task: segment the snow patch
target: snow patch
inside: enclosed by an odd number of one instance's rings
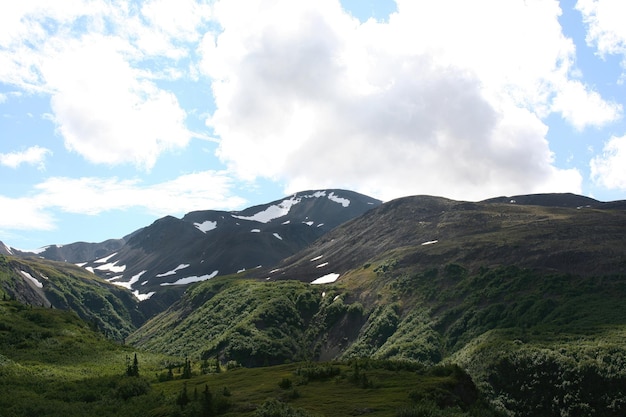
[[[309,260],[312,262],[316,261],[322,258],[325,255],[320,255],[311,259]]]
[[[10,247],[3,243],[3,245],[8,254],[13,255],[13,253]]]
[[[81,267],[82,267],[88,263],[86,262],[82,262],[84,263],[79,263],[75,264],[76,266]]]
[[[322,263],[316,266],[316,268],[320,268],[324,267],[328,265],[328,262],[324,262],[326,263]]]
[[[301,202],[301,198],[296,198],[295,195],[289,199],[284,200],[277,205],[272,205],[268,207],[264,210],[257,213],[252,216],[241,216],[233,215],[233,217],[239,219],[243,220],[256,221],[262,223],[267,223],[274,219],[282,217],[288,214],[292,206],[293,206]]]
[[[118,261],[117,261],[113,263],[108,263],[97,267],[94,269],[109,271],[115,273],[120,273],[125,271],[126,267],[125,265],[118,266],[116,265]]]
[[[303,199],[312,198],[320,198],[326,196],[326,191],[318,191],[309,195],[303,195],[298,197],[294,194],[291,198],[284,200],[276,205],[272,205],[261,211],[251,216],[244,216],[232,215],[232,217],[239,219],[267,223],[273,220],[284,216],[288,214],[292,207],[300,203]],[[349,200],[340,197],[331,192],[327,197],[327,198],[346,207],[350,204]]]
[[[427,245],[430,245],[438,243],[438,240],[434,240],[430,241],[424,242],[420,245],[424,246]]]
[[[93,274],[95,274],[94,269],[93,267],[87,266],[89,267],[85,267],[85,271],[86,270],[92,273]]]
[[[328,195],[328,199],[332,201],[340,204],[344,207],[348,207],[350,204],[350,200],[343,198],[339,197],[332,192]]]
[[[318,278],[311,282],[311,284],[323,284],[332,283],[336,281],[339,278],[340,274],[336,273],[331,273]]]
[[[30,249],[21,251],[24,252],[28,252],[36,254],[39,254],[46,251],[46,250],[52,246],[53,245],[48,245],[35,249]],[[59,247],[58,244],[57,247]]]
[[[261,232],[260,229],[253,229],[252,228],[251,233],[259,233]]]
[[[246,268],[241,268],[243,269],[239,269],[237,272],[237,274],[242,273],[246,271]]]
[[[135,297],[140,301],[144,301],[150,298],[156,293],[154,291],[144,294],[139,293],[139,292],[140,291],[136,290],[132,292]]]
[[[25,271],[20,271],[23,276],[32,282],[35,286],[39,288],[43,288],[43,284],[29,273]]]
[[[163,277],[173,275],[179,270],[184,269],[190,266],[190,264],[181,264],[172,270],[161,274],[157,274],[156,277]]]
[[[94,263],[104,263],[109,262],[107,261],[118,253],[116,252],[108,256],[94,261]]]
[[[182,285],[208,280],[217,276],[218,272],[217,270],[213,272],[213,273],[201,276],[192,276],[180,279],[173,283],[163,283],[159,285],[163,286]]]
[[[144,270],[131,277],[130,281],[126,282],[115,282],[111,281],[112,284],[129,289],[130,291],[132,286],[132,285],[139,281],[140,277],[145,273],[148,271]]]
[[[280,224],[285,225],[290,224],[290,220],[288,220],[282,223]]]
[[[312,221],[306,221],[308,222],[304,222],[302,223],[309,225],[307,226],[311,226],[315,223]]]
[[[204,233],[206,233],[217,228],[217,222],[215,221],[208,221],[208,220],[201,223],[194,223],[194,226]]]
[[[273,236],[280,240],[284,240],[283,239],[278,233],[273,233]]]

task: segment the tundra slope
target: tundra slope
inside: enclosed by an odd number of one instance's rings
[[[523,196],[504,197],[477,202],[466,202],[428,196],[412,196],[391,201],[332,231],[301,252],[284,260],[271,271],[262,271],[258,275],[278,279],[295,279],[310,283],[322,275],[334,273],[340,277],[365,265],[393,258],[398,268],[407,267],[416,270],[426,270],[450,263],[458,263],[469,269],[502,265],[510,265],[547,271],[582,274],[608,274],[626,270],[626,247],[623,243],[626,232],[626,201],[603,203],[586,197],[569,194],[539,194]]]
[[[428,196],[416,196],[390,201],[336,228],[273,269],[253,270],[254,281],[223,277],[193,286],[173,307],[149,321],[128,339],[149,350],[237,361],[249,367],[295,360],[324,360],[360,357],[414,361],[426,364],[453,362],[464,366],[497,408],[512,416],[625,415],[626,397],[622,388],[626,377],[624,340],[626,333],[626,244],[626,204],[619,202],[603,203],[570,194],[548,194],[494,199],[482,202],[463,202]],[[333,277],[325,284],[311,285],[321,277]]]

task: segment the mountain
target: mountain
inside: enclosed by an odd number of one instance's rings
[[[458,263],[472,270],[484,266],[513,265],[546,271],[582,274],[601,274],[626,270],[625,248],[622,242],[625,235],[624,210],[619,202],[601,203],[585,197],[568,194],[545,194],[502,198],[477,202],[464,202],[429,196],[414,196],[391,201],[332,231],[297,255],[286,259],[270,271],[264,270],[258,276],[266,275],[272,279],[297,279],[308,283],[326,274],[344,275],[366,264],[392,258],[400,267],[418,267],[423,270],[439,267],[443,264]]]
[[[261,267],[271,267],[284,258],[295,253],[340,224],[380,205],[380,201],[354,192],[342,190],[318,190],[298,193],[280,200],[234,212],[207,210],[188,213],[182,219],[166,216],[124,238],[124,244],[113,252],[108,252],[106,256],[83,263],[83,267],[117,285],[124,286],[134,292],[137,298],[146,302],[142,308],[160,310],[176,299],[188,284],[209,279],[219,275],[239,273]]]
[[[624,202],[603,203],[567,193],[497,198],[480,202],[466,202],[428,196],[415,196],[389,201],[337,227],[274,267],[253,270],[243,279],[236,276],[215,278],[192,287],[166,311],[153,318],[130,336],[127,340],[150,351],[234,361],[251,367],[295,360],[342,360],[365,357],[380,360],[407,361],[424,364],[455,363],[464,368],[497,409],[510,416],[626,415],[626,395],[623,390],[626,379],[624,336],[626,332],[626,213]]]
[[[145,321],[143,314],[138,310],[136,301],[132,294],[124,289],[109,283],[77,266],[70,263],[31,258],[27,259],[6,255],[0,255],[0,291],[3,299],[9,299],[33,306],[40,306],[52,309],[69,310],[74,312],[81,318],[90,323],[109,338],[121,341],[133,330]]]
[[[55,261],[75,263],[81,263],[90,260],[100,258],[120,249],[125,244],[125,238],[120,239],[110,239],[100,243],[77,242],[64,245],[50,245],[39,249],[35,252],[31,252],[5,247],[8,251],[4,252],[0,249],[0,253],[9,254],[13,254],[24,257],[37,255],[39,257]]]

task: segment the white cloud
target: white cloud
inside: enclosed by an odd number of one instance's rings
[[[531,192],[554,187],[551,191],[580,191],[582,179],[578,171],[556,169],[546,136],[547,128],[541,119],[554,111],[562,112],[577,128],[612,120],[611,106],[570,76],[574,50],[572,42],[562,35],[558,19],[560,12],[557,1],[450,1],[432,2],[398,1],[398,12],[390,16],[388,24],[371,20],[362,24],[342,11],[335,1],[303,2],[257,0],[248,2],[224,1],[215,4],[215,15],[224,31],[205,35],[200,50],[204,57],[200,70],[214,79],[213,89],[217,110],[206,122],[221,139],[217,155],[244,178],[265,177],[285,179],[287,191],[328,186],[350,187],[383,198],[416,193],[436,194],[459,198],[481,198],[506,193]],[[578,87],[576,99],[588,103],[581,111],[571,103],[552,104],[552,98],[572,84]]]
[[[57,208],[65,212],[95,215],[105,211],[138,207],[156,215],[183,214],[190,211],[217,207],[228,208],[239,207],[245,200],[232,196],[230,192],[232,181],[225,172],[206,171],[197,173],[183,175],[173,180],[151,185],[142,184],[139,180],[120,180],[116,178],[96,178],[92,177],[78,178],[53,177],[35,186],[37,193],[35,197],[41,207]]]
[[[595,126],[600,127],[610,122],[618,120],[622,115],[622,105],[617,103],[611,103],[604,101],[597,92],[588,90],[583,84],[577,81],[570,81],[564,85],[557,93],[553,101],[552,110],[556,112],[560,112],[565,120],[572,124],[576,129],[581,130],[588,126]]]
[[[29,148],[23,151],[6,153],[0,153],[0,164],[12,168],[16,168],[23,164],[35,165],[42,170],[45,168],[44,164],[46,156],[52,153],[50,150],[36,145]]]
[[[194,47],[184,43],[195,41],[200,35],[197,31],[201,23],[208,18],[208,6],[201,6],[189,0],[178,2],[159,0],[144,3],[140,10],[125,3],[108,3],[92,0],[72,0],[63,3],[39,1],[23,2],[18,5],[3,4],[0,9],[0,81],[30,91],[50,94],[54,120],[67,148],[78,153],[93,163],[108,164],[131,163],[148,171],[162,152],[186,146],[193,134],[186,128],[186,114],[173,93],[159,86],[158,79],[172,80],[183,76],[178,61]]]
[[[42,207],[38,205],[37,200],[30,198],[10,198],[0,195],[0,231],[11,230],[52,230],[55,226],[55,220],[53,216]]]
[[[138,180],[122,180],[115,178],[100,178],[88,177],[78,178],[54,177],[36,185],[28,198],[11,198],[0,195],[0,230],[51,230],[57,226],[53,213],[58,211],[68,213],[94,215],[109,211],[135,208],[158,216],[169,215],[181,215],[193,210],[218,209],[230,210],[243,206],[245,200],[232,194],[233,181],[226,172],[207,171],[182,175],[170,181],[154,184],[145,184]]]
[[[600,55],[613,54],[623,55],[624,62],[626,65],[626,25],[624,25],[624,16],[626,16],[626,4],[620,0],[578,0],[576,7],[582,14],[584,20],[588,27],[586,39],[588,44],[597,48]]]
[[[68,149],[75,151],[93,163],[114,164],[129,162],[150,170],[162,151],[186,146],[192,135],[185,127],[186,114],[179,104],[174,94],[158,88],[155,83],[144,78],[141,70],[131,67],[127,57],[129,45],[118,39],[96,35],[83,37],[80,41],[74,41],[64,45],[54,53],[55,59],[48,59],[42,67],[42,72],[52,93],[51,103],[55,121]]]
[[[608,189],[615,190],[626,191],[626,136],[620,137],[612,137],[605,145],[603,149],[603,153],[593,158],[590,163],[591,173],[591,177],[595,183]]]

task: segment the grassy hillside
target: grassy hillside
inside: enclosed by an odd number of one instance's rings
[[[272,367],[250,369],[218,365],[214,359],[201,361],[147,353],[116,344],[94,331],[74,313],[26,305],[13,301],[0,301],[0,414],[4,417],[33,416],[164,416],[324,416],[365,414],[375,416],[496,416],[495,412],[483,401],[471,379],[460,368],[453,366],[427,368],[400,362],[366,361],[319,363],[304,362]]]
[[[127,335],[144,321],[144,316],[137,308],[137,301],[129,291],[111,284],[73,264],[34,258],[24,259],[0,255],[0,297],[14,299],[27,304],[74,311],[83,319],[91,323],[105,335],[121,342]]]
[[[269,365],[298,360],[352,360],[359,358],[407,362],[429,366],[440,364],[458,364],[467,370],[487,397],[501,410],[517,416],[598,415],[617,416],[626,412],[626,398],[622,393],[626,375],[626,350],[623,338],[626,333],[626,275],[590,276],[545,272],[515,267],[478,268],[474,273],[457,263],[420,272],[392,258],[378,263],[367,264],[349,273],[337,284],[317,286],[294,281],[269,282],[226,278],[216,279],[193,287],[180,302],[130,336],[129,340],[150,351],[202,358],[219,357],[221,361],[253,366]],[[600,383],[607,392],[600,396],[590,388]]]

